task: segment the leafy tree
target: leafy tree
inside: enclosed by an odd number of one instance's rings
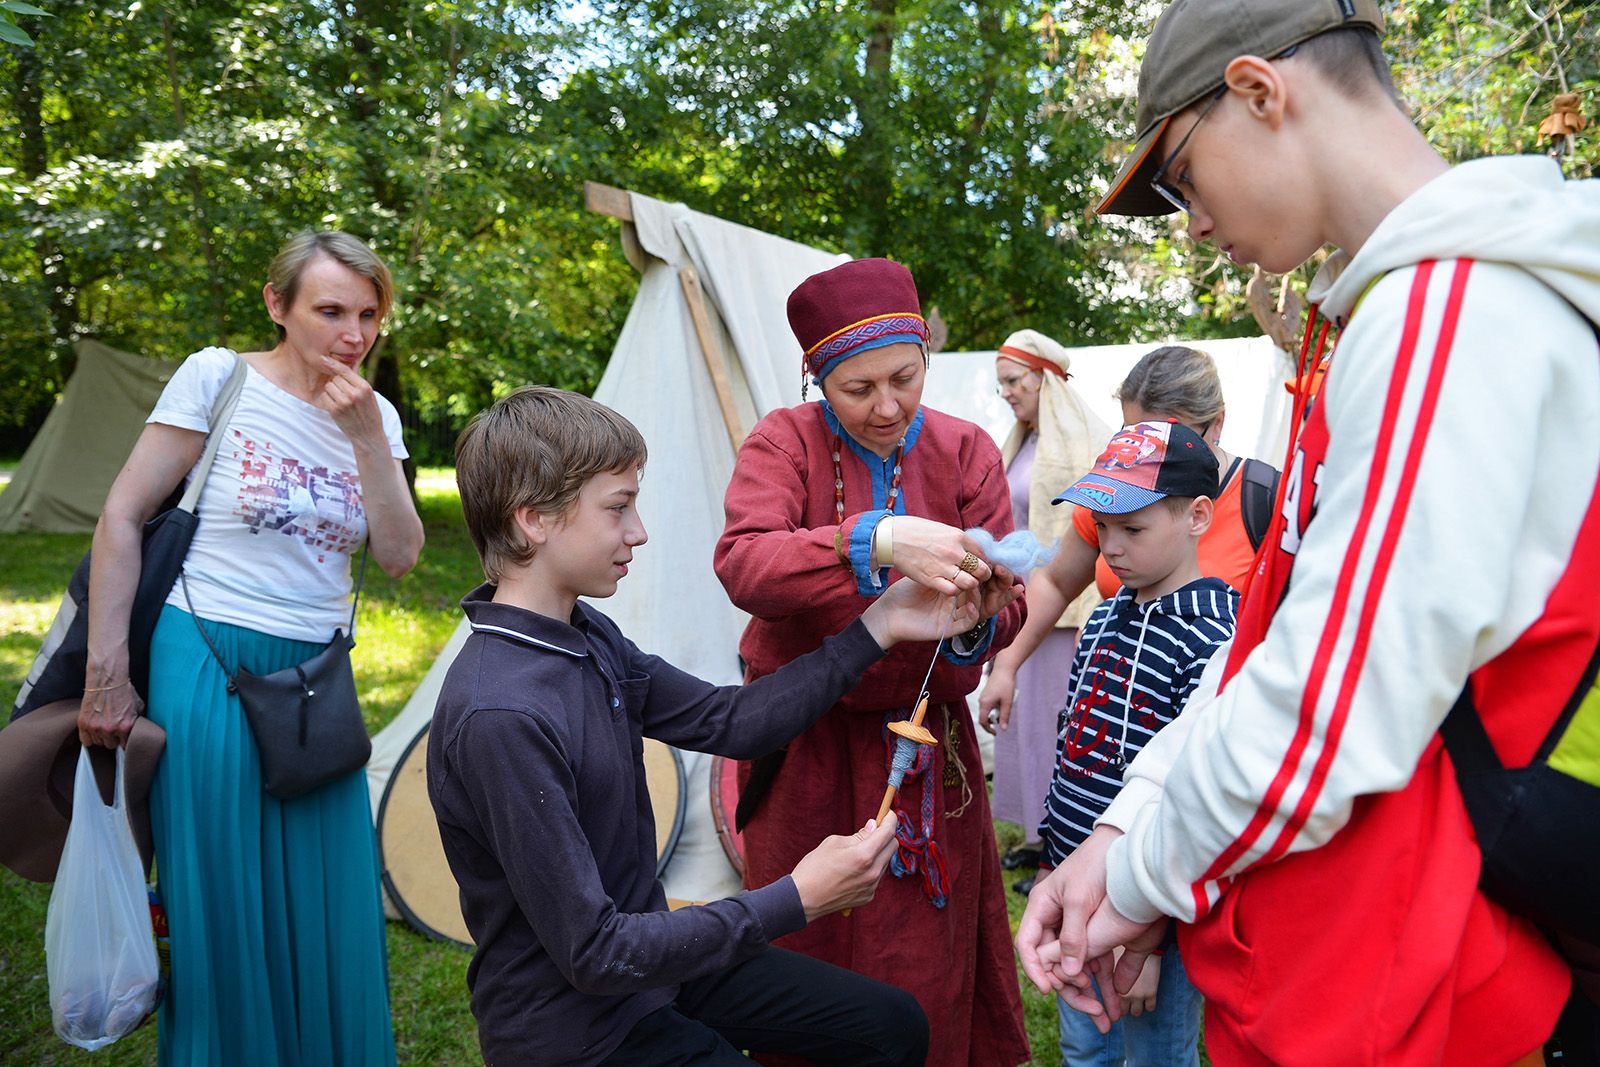
[[[950,347],[992,347],[1014,328],[1032,325],[1070,344],[1255,332],[1243,302],[1245,274],[1180,236],[1182,220],[1097,219],[1091,212],[1133,136],[1133,76],[1156,4],[1007,6],[980,0],[601,0],[515,4],[485,0],[194,0],[184,5],[52,0],[49,20],[21,0],[0,0],[0,40],[25,27],[35,44],[0,51],[0,303],[0,368],[11,400],[0,412],[0,449],[23,443],[72,369],[72,340],[89,334],[133,351],[176,358],[204,344],[267,345],[272,335],[259,298],[266,265],[285,235],[306,227],[340,226],[368,239],[392,265],[402,294],[370,373],[401,406],[426,459],[447,456],[453,427],[499,392],[532,379],[586,390],[596,383],[634,291],[635,277],[617,250],[615,223],[581,210],[581,181],[596,178],[830,249],[904,260],[950,326]],[[1592,97],[1600,64],[1595,4],[1564,0],[1498,5],[1462,0],[1419,0],[1389,9],[1398,84],[1425,130],[1452,160],[1499,151],[1539,151],[1535,129],[1562,88]],[[1593,174],[1598,152],[1592,131],[1566,145],[1569,174]]]
[[[29,47],[33,46],[33,38],[17,22],[17,16],[31,16],[48,17],[48,12],[21,0],[0,0],[0,41],[16,46]]]

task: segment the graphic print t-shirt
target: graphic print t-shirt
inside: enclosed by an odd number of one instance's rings
[[[248,370],[238,404],[227,427],[199,501],[199,525],[184,566],[196,613],[203,618],[297,640],[325,642],[349,623],[352,555],[365,541],[367,526],[353,446],[331,415],[277,387],[253,369]],[[206,432],[211,409],[235,363],[233,351],[209,347],[189,356],[175,373],[146,421]],[[385,397],[376,397],[392,457],[405,458],[399,414]],[[181,584],[166,602],[188,611]]]

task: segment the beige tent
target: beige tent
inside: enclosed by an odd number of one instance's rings
[[[76,342],[77,367],[54,408],[31,443],[0,500],[0,531],[91,532],[101,512],[109,487],[125,461],[161,391],[180,364],[137,356],[91,341]]]

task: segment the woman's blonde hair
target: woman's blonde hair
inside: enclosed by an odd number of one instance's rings
[[[325,255],[373,283],[378,300],[378,317],[380,321],[386,316],[393,302],[394,287],[391,275],[383,260],[358,238],[341,231],[316,231],[306,230],[293,235],[282,247],[271,263],[268,272],[268,283],[287,308],[293,305],[305,269],[317,255]],[[280,341],[285,337],[285,328],[279,323],[276,332]]]
[[[1135,404],[1146,411],[1174,418],[1203,435],[1225,407],[1220,379],[1213,359],[1202,351],[1182,346],[1165,346],[1147,353],[1131,370],[1115,393],[1117,399]]]

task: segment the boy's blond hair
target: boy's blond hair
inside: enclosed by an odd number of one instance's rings
[[[638,469],[646,463],[647,451],[643,437],[629,419],[583,395],[546,386],[532,386],[513,392],[473,418],[459,437],[455,449],[456,476],[466,523],[488,581],[500,582],[510,568],[528,564],[536,551],[517,531],[515,514],[526,507],[548,516],[566,514],[587,481],[598,474]]]

